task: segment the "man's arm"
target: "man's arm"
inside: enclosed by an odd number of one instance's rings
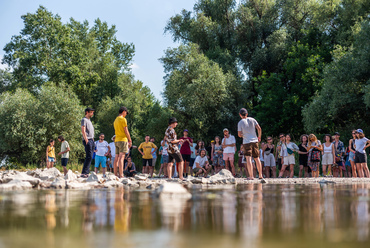
[[[88,142],[86,131],[86,127],[85,126],[81,126],[81,130],[84,141],[85,139],[86,145]]]
[[[243,136],[242,131],[238,131],[238,137],[243,138]]]
[[[130,149],[132,145],[132,142],[129,131],[128,132],[128,128],[126,125],[124,128],[124,131],[128,140],[128,145]]]
[[[262,130],[259,124],[258,123],[256,127],[258,134],[258,142],[261,142],[262,132]]]

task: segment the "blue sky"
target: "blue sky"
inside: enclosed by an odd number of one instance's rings
[[[71,16],[78,21],[88,20],[91,25],[95,19],[99,18],[111,25],[116,25],[117,31],[117,38],[121,41],[134,43],[136,52],[135,53],[132,69],[136,79],[143,81],[145,85],[149,86],[156,98],[162,100],[161,92],[163,91],[163,78],[164,74],[162,65],[157,59],[163,56],[165,50],[169,47],[175,47],[179,44],[173,43],[170,34],[164,35],[164,28],[170,17],[181,12],[182,9],[192,10],[196,0],[143,0],[139,1],[129,0],[107,0],[103,1],[91,0],[65,0],[61,1],[53,0],[46,1],[38,0],[0,0],[0,45],[0,60],[4,54],[3,48],[10,40],[13,35],[17,35],[23,27],[23,22],[20,16],[27,13],[34,13],[41,4],[54,14],[59,14],[63,22],[67,22]],[[4,68],[4,65],[0,65],[0,68]]]

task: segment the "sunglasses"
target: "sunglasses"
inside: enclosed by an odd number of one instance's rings
[[[284,138],[284,136],[280,136],[279,138]]]

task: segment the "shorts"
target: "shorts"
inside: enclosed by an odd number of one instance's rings
[[[155,166],[156,164],[157,158],[153,158],[152,161],[152,165]]]
[[[153,159],[142,159],[142,165],[143,167],[147,166],[147,163],[149,166],[153,166]]]
[[[203,169],[197,167],[193,169],[192,168],[193,173],[197,173],[201,170]]]
[[[168,163],[169,159],[169,156],[167,155],[162,155],[163,164],[164,163]]]
[[[299,161],[299,165],[302,165],[304,167],[308,167],[308,158],[300,158]]]
[[[173,163],[174,159],[176,162],[177,163],[183,162],[183,159],[180,153],[178,152],[176,153],[172,153],[174,154],[169,153],[169,163]]]
[[[48,157],[48,162],[55,162],[55,158],[53,157]]]
[[[128,142],[124,141],[117,141],[119,142],[115,142],[115,148],[116,146],[115,154],[119,154],[122,153],[127,154],[129,150],[128,149]]]
[[[68,158],[61,158],[61,166],[66,167],[68,162]]]
[[[104,156],[100,156],[96,155],[95,158],[95,168],[98,168],[101,162],[101,164],[102,168],[106,168],[106,157]]]
[[[259,158],[259,151],[258,144],[256,141],[255,143],[251,143],[243,144],[244,151],[244,155],[247,156],[252,156],[254,158]]]
[[[275,159],[273,154],[271,153],[267,155],[265,153],[264,159],[266,168],[267,167],[276,167]]]
[[[333,154],[329,153],[324,153],[322,157],[322,165],[332,165],[334,162]]]
[[[233,161],[234,159],[234,153],[223,153],[223,160],[225,161],[229,161],[227,160]]]
[[[355,155],[355,163],[366,163],[367,161],[366,154],[360,153],[361,152],[356,152]]]
[[[190,162],[191,158],[191,155],[186,154],[182,154],[182,158],[184,162],[185,161]]]
[[[349,161],[353,161],[354,163],[355,159],[355,153],[351,152],[349,154]]]
[[[288,155],[290,156],[283,157],[283,165],[290,165],[295,164],[295,159],[294,155]]]

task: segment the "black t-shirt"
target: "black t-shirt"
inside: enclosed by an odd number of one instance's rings
[[[299,154],[299,160],[300,164],[307,163],[308,159],[308,154]],[[303,152],[307,152],[306,147],[305,149],[301,143],[298,147],[299,149],[299,151]],[[305,146],[307,147],[307,143]]]

